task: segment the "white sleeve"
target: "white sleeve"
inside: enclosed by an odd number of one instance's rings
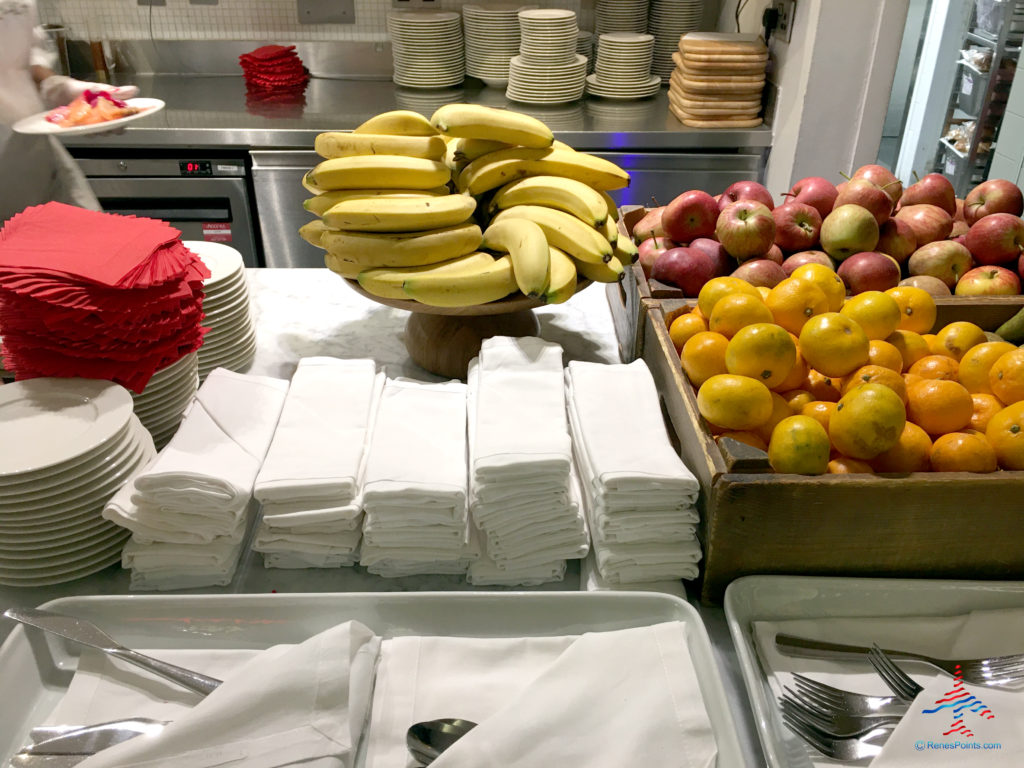
[[[40,66],[52,69],[56,66],[57,60],[56,52],[50,38],[39,23],[37,10],[33,2],[33,6],[28,13],[33,25],[32,29],[33,35],[29,64],[33,66]]]

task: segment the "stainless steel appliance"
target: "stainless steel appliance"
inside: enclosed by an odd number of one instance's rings
[[[142,216],[164,220],[182,232],[182,239],[222,242],[241,252],[246,267],[262,266],[252,214],[245,159],[239,158],[188,156],[162,157],[139,157],[123,154],[107,157],[84,157],[75,154],[105,212]]]

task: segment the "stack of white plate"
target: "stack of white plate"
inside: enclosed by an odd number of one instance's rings
[[[663,114],[664,108],[658,101],[651,99],[629,102],[589,99],[586,103],[586,113],[594,130],[617,132],[645,130]]]
[[[463,27],[465,39],[466,74],[480,79],[492,87],[504,87],[509,81],[509,60],[519,52],[520,34],[518,15],[519,10],[536,8],[536,6],[513,3],[498,3],[485,6],[477,5],[463,5],[462,10]]]
[[[421,12],[400,11],[389,13],[387,17],[388,30],[392,43],[394,71],[392,80],[399,85],[412,88],[442,88],[459,84],[464,80],[465,72],[464,46],[460,14],[456,12]]]
[[[193,352],[155,373],[141,394],[132,394],[135,414],[150,433],[158,451],[162,449],[169,441],[176,431],[186,410],[199,386],[198,363],[198,354]]]
[[[703,11],[703,0],[652,0],[648,17],[648,32],[654,35],[655,41],[653,52],[652,73],[661,77],[666,84],[675,66],[671,55],[678,50],[679,39],[683,34],[700,30]]]
[[[133,400],[127,389],[105,380],[37,378],[0,386],[0,416],[4,438],[0,443],[0,584],[29,587],[61,583],[83,577],[119,562],[123,545],[130,532],[100,517],[106,503],[136,470],[148,463],[156,453],[151,437],[133,413]]]
[[[255,328],[252,320],[249,295],[242,256],[237,250],[223,244],[201,241],[186,241],[185,246],[198,255],[212,274],[204,283],[205,297],[203,303],[204,318],[201,324],[209,329],[198,352],[198,373],[201,382],[216,366],[239,372],[245,372],[255,356],[256,348]]]
[[[578,27],[575,12],[561,9],[535,9],[520,11],[518,15],[521,37],[520,54],[510,60],[509,80],[506,96],[511,100],[534,104],[554,104],[575,101],[583,96],[588,62],[587,57],[576,53]]]
[[[423,90],[396,88],[395,93],[396,104],[398,108],[417,112],[429,118],[439,107],[452,103],[463,103],[465,99],[465,91],[460,87],[454,88]]]
[[[594,73],[587,77],[587,93],[605,98],[625,100],[644,98],[654,95],[661,87],[661,77],[651,74],[651,68],[655,37],[645,33],[617,32],[600,35],[598,39]]]
[[[578,31],[577,38],[576,53],[587,57],[588,64],[587,69],[588,73],[592,72],[594,64],[593,59],[594,52],[593,35],[590,31]]]
[[[648,0],[597,0],[595,11],[595,30],[598,35],[611,32],[646,32],[648,28]]]

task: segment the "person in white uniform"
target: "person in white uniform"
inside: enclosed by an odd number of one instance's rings
[[[20,119],[70,102],[88,89],[105,90],[120,99],[130,98],[139,92],[134,85],[117,87],[74,79],[52,72],[57,57],[48,45],[46,36],[39,24],[35,0],[0,0],[0,225],[16,213],[27,207],[53,200],[99,210],[99,204],[79,166],[56,138],[45,136],[30,136],[15,133],[10,127]]]

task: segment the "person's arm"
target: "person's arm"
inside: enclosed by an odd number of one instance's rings
[[[55,75],[54,71],[48,67],[35,64],[30,67],[30,72],[33,79],[37,86],[49,77]]]

